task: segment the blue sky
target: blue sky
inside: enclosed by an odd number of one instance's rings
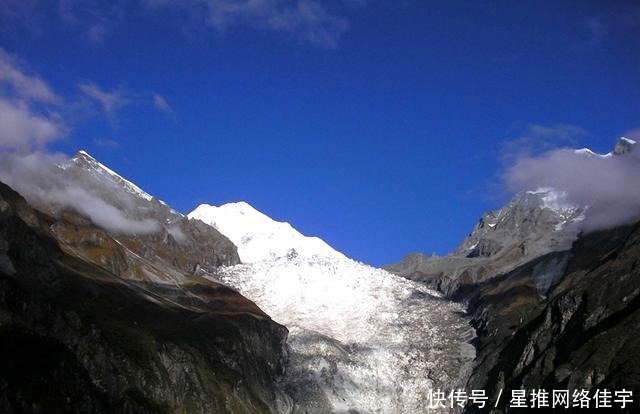
[[[571,1],[480,2],[476,1],[270,0],[148,0],[107,2],[95,0],[35,1],[0,0],[0,47],[5,60],[4,77],[9,80],[9,66],[42,83],[41,93],[18,91],[15,75],[12,91],[0,88],[0,93],[18,95],[4,102],[50,123],[51,127],[23,133],[41,134],[28,145],[71,154],[82,147],[115,170],[186,214],[202,202],[217,204],[244,199],[275,219],[288,221],[305,234],[318,235],[349,256],[376,265],[393,262],[412,251],[447,253],[455,248],[485,210],[498,208],[508,196],[499,182],[508,153],[522,149],[541,150],[569,144],[607,153],[620,134],[637,134],[640,127],[640,6],[633,2]]]

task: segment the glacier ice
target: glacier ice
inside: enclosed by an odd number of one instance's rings
[[[212,277],[237,289],[290,331],[288,342],[289,360],[283,385],[293,400],[293,413],[359,413],[400,414],[423,413],[428,407],[428,391],[433,388],[448,390],[460,386],[474,354],[473,348],[467,341],[473,333],[465,319],[462,305],[443,299],[438,293],[417,283],[347,258],[320,239],[305,237],[287,223],[276,222],[245,203],[233,203],[219,207],[201,206],[189,215],[214,226],[237,245],[239,254],[245,264],[221,268]]]

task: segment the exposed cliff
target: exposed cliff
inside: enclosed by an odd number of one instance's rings
[[[569,251],[548,254],[507,273],[480,285],[470,301],[469,309],[478,335],[476,345],[478,352],[476,363],[469,385],[469,389],[485,389],[492,395],[497,395],[499,389],[587,389],[632,390],[636,397],[640,392],[640,274],[640,224],[590,234],[579,239]],[[635,405],[626,411],[638,410],[640,402],[636,401]],[[504,409],[507,399],[499,406]]]

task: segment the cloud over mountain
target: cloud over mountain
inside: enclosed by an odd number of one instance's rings
[[[520,157],[508,168],[503,177],[509,190],[520,191],[541,188],[554,188],[563,194],[564,202],[580,206],[586,206],[585,219],[581,226],[583,230],[589,231],[607,228],[627,223],[640,217],[640,151],[633,140],[622,138],[613,152],[604,155],[594,153],[586,149],[579,150],[559,149],[548,151],[540,155],[529,155]]]

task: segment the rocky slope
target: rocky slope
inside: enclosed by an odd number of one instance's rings
[[[108,168],[83,151],[79,151],[72,159],[54,162],[36,155],[8,158],[2,175],[7,184],[25,197],[30,204],[52,216],[64,218],[54,229],[56,237],[67,249],[110,269],[125,278],[134,280],[176,283],[175,272],[191,274],[199,268],[212,269],[218,266],[240,263],[236,247],[224,236],[210,226],[196,220],[190,220]],[[109,255],[115,243],[124,246],[127,254],[117,260]],[[92,230],[86,231],[87,225],[102,229],[109,237],[105,239],[97,236]],[[140,266],[145,261],[153,266]],[[73,226],[62,226],[71,221]]]
[[[629,224],[612,229],[584,234],[579,231],[581,223],[589,213],[589,206],[568,203],[560,190],[544,188],[521,193],[499,210],[485,214],[459,248],[447,257],[429,257],[419,254],[409,255],[400,263],[387,267],[392,272],[437,288],[450,297],[466,302],[477,336],[474,342],[477,352],[467,389],[485,390],[494,401],[502,389],[507,396],[514,389],[584,389],[594,393],[596,389],[631,390],[637,396],[640,391],[640,267],[640,224]],[[621,139],[611,154],[599,155],[585,149],[575,151],[581,156],[608,159],[636,151],[634,141]],[[502,398],[495,412],[509,411],[509,398]],[[627,411],[632,412],[640,407],[637,400]]]
[[[462,297],[478,283],[514,268],[546,253],[569,249],[578,232],[576,225],[584,218],[582,208],[562,202],[559,192],[552,189],[538,189],[518,194],[502,208],[485,214],[478,222],[471,233],[453,253],[445,257],[426,256],[420,253],[408,255],[401,262],[385,267],[389,271],[426,284],[439,290],[450,296],[458,298]]]
[[[260,413],[285,411],[289,401],[277,384],[285,365],[287,329],[273,321],[253,303],[228,287],[185,271],[179,260],[153,259],[154,242],[143,257],[127,246],[137,238],[120,239],[70,211],[59,212],[55,217],[34,209],[21,197],[4,184],[0,185],[0,346],[3,357],[0,363],[0,413],[109,413],[113,412],[134,413]],[[203,224],[203,234],[218,234]],[[201,252],[214,260],[216,252]]]
[[[110,235],[140,257],[150,259],[157,263],[161,261],[174,268],[191,273],[199,267],[211,269],[221,265],[230,265],[240,263],[235,245],[217,230],[197,220],[191,220],[172,209],[165,203],[152,196],[100,163],[84,151],[80,151],[69,161],[61,166],[60,173],[66,183],[73,183],[81,188],[90,189],[92,193],[124,214],[127,219],[139,223],[148,223],[152,226],[150,231],[109,231]],[[65,234],[60,238],[67,241],[73,235]]]
[[[512,271],[478,285],[470,301],[469,310],[478,335],[476,345],[478,352],[474,369],[468,384],[469,389],[486,389],[490,395],[498,395],[498,390],[527,389],[585,389],[593,393],[596,389],[632,390],[636,401],[625,412],[636,412],[640,406],[640,330],[640,224],[590,234],[578,239],[570,250],[544,255]],[[504,410],[507,402],[506,398],[498,406]]]

